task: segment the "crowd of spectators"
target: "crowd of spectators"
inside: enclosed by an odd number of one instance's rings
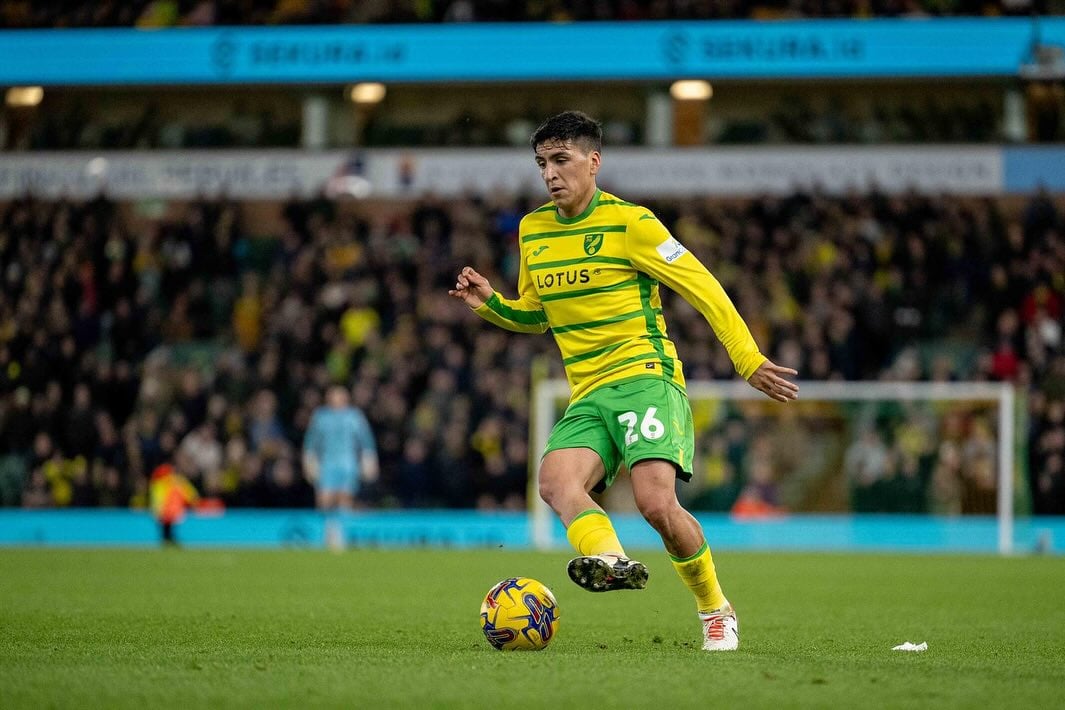
[[[922,101],[915,99],[895,105],[880,103],[865,112],[847,104],[839,97],[834,97],[822,106],[814,106],[799,96],[791,96],[783,99],[768,117],[737,120],[724,126],[719,134],[711,138],[714,142],[814,144],[983,143],[1003,140],[999,112],[987,101],[957,101],[929,98]]]
[[[76,101],[65,107],[45,109],[18,129],[7,127],[5,117],[0,114],[0,150],[100,150],[143,149],[294,148],[299,146],[301,129],[298,120],[278,117],[275,112],[267,108],[252,109],[240,101],[222,119],[206,120],[200,116],[171,116],[155,102],[149,102],[139,114],[126,118],[117,118],[111,115],[89,115],[84,102]]]
[[[1060,0],[718,0],[714,2],[691,0],[464,0],[136,0],[103,0],[92,3],[63,0],[41,3],[24,0],[10,0],[0,5],[0,28],[111,27],[134,26],[148,28],[179,26],[367,23],[414,23],[494,21],[621,21],[699,19],[769,19],[823,17],[915,17],[938,16],[1024,15],[1032,13],[1065,14],[1065,4]]]
[[[331,382],[349,383],[377,438],[383,474],[363,500],[379,506],[522,507],[527,481],[530,363],[540,354],[559,376],[558,355],[549,336],[512,335],[483,323],[445,293],[459,266],[474,263],[503,291],[512,291],[516,276],[516,232],[519,218],[536,203],[518,195],[477,195],[449,201],[428,197],[404,203],[293,201],[280,209],[277,233],[254,236],[246,226],[248,205],[213,200],[173,206],[166,217],[132,219],[130,207],[101,198],[83,203],[19,199],[0,209],[0,505],[144,505],[146,478],[157,464],[170,461],[206,495],[230,506],[296,506],[312,504],[297,454],[310,414]],[[1029,401],[1029,488],[1036,512],[1065,513],[1065,305],[1065,210],[1046,195],[1033,196],[1023,209],[992,199],[872,195],[841,198],[796,194],[742,201],[694,200],[652,202],[657,215],[724,283],[768,355],[812,380],[996,380],[1016,382]],[[705,434],[694,492],[711,508],[745,504],[810,507],[791,492],[799,470],[773,451],[801,451],[802,431],[767,433],[756,421],[733,417]],[[952,453],[927,448],[952,443],[994,462],[980,428],[993,424],[976,414],[955,417],[954,430],[928,433],[923,450],[905,430],[913,416],[876,419],[865,449],[856,443],[843,466],[856,487],[840,507],[862,506],[860,483],[908,475],[903,459],[908,451],[924,461],[920,501],[898,505],[943,510],[931,484],[964,487],[972,467],[953,465]],[[734,379],[733,366],[698,314],[672,294],[663,294],[668,319],[689,379]],[[878,449],[878,436],[901,463],[870,479],[862,467]],[[806,481],[801,488],[824,500],[830,481]],[[964,348],[929,356],[929,343],[963,343]],[[980,511],[979,502],[952,512]]]
[[[940,98],[910,99],[895,105],[883,102],[867,110],[856,97],[835,96],[817,105],[800,96],[785,96],[770,112],[744,106],[740,112],[729,111],[726,118],[718,118],[716,108],[712,105],[704,139],[709,144],[868,144],[986,143],[1004,140],[1000,112],[984,100],[955,100]],[[451,118],[442,115],[436,123],[413,126],[399,123],[386,114],[378,117],[371,123],[365,137],[368,146],[411,145],[454,146],[483,145],[526,145],[528,133],[538,125],[532,116],[515,113],[515,107],[494,108],[490,114],[482,107],[478,110],[463,110]],[[644,127],[640,122],[607,115],[604,119],[604,131],[611,145],[638,145],[644,138]],[[1056,125],[1049,133],[1056,139],[1065,129]]]

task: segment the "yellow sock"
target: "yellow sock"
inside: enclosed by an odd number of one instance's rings
[[[624,556],[624,551],[609,518],[604,511],[597,509],[589,509],[577,515],[571,522],[566,532],[567,537],[573,547],[582,555],[588,556],[606,553],[610,553]]]
[[[708,544],[704,541],[699,550],[692,556],[685,558],[678,558],[671,556],[672,563],[678,574],[692,592],[696,599],[698,611],[703,612],[712,612],[722,607],[726,601],[717,578],[715,567]]]

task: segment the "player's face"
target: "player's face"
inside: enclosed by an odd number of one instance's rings
[[[596,190],[596,176],[600,166],[601,159],[599,151],[587,151],[578,143],[570,141],[561,142],[555,141],[538,144],[535,149],[535,159],[550,196],[563,217],[572,217],[578,215],[588,204]]]
[[[329,406],[333,408],[340,408],[347,407],[349,403],[348,394],[346,389],[342,387],[338,387],[334,386],[329,389],[327,393],[327,401]]]

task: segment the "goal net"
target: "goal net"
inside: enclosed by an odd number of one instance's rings
[[[899,513],[947,516],[996,515],[999,552],[1008,553],[1012,550],[1015,466],[1015,389],[1010,384],[978,383],[800,382],[800,401],[785,404],[772,401],[743,382],[689,381],[687,386],[697,433],[693,481],[677,488],[683,504],[693,512],[724,512],[751,517],[798,513],[827,514]],[[539,459],[553,424],[563,415],[570,392],[565,380],[543,378],[534,387],[531,416],[530,457]],[[538,497],[534,462],[530,484],[532,540],[538,548],[557,546],[555,516]],[[634,510],[621,492],[618,500],[605,500],[607,509]]]

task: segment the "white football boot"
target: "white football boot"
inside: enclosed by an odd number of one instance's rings
[[[648,577],[648,570],[643,563],[615,554],[605,553],[601,555],[576,557],[568,563],[567,571],[573,582],[588,591],[601,592],[624,589],[645,589]]]
[[[738,623],[737,616],[731,604],[726,600],[723,606],[714,612],[706,613],[700,612],[699,617],[703,627],[704,642],[702,648],[707,651],[729,651],[736,650],[739,644]]]

